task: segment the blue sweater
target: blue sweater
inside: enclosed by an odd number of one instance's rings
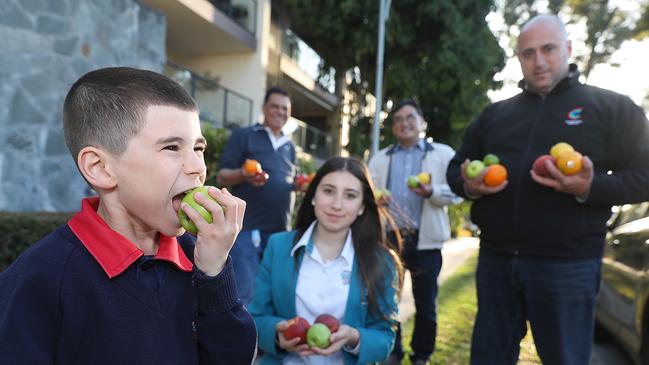
[[[254,323],[238,299],[230,259],[218,277],[210,278],[195,270],[187,272],[171,267],[165,270],[164,285],[157,292],[136,276],[138,265],[130,265],[122,273],[111,279],[66,224],[47,236],[24,252],[0,277],[0,362],[13,365],[28,364],[250,364],[255,353],[256,339]],[[194,242],[192,236],[186,235],[178,238],[178,243],[191,261]],[[161,265],[172,265],[164,261]]]

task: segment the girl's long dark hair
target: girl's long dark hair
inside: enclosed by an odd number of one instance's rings
[[[384,220],[377,206],[373,190],[373,185],[367,167],[363,161],[353,158],[334,157],[327,160],[317,172],[307,190],[297,213],[295,228],[297,232],[293,244],[297,243],[304,233],[315,219],[314,207],[311,203],[314,198],[316,190],[323,177],[332,172],[343,171],[349,172],[361,182],[364,208],[362,215],[358,216],[351,226],[353,244],[362,281],[367,290],[367,297],[369,308],[385,318],[390,317],[380,309],[379,300],[385,292],[385,285],[389,271],[390,264],[387,260],[391,260],[398,273],[398,284],[396,288],[398,294],[402,286],[403,276],[403,268],[398,255],[388,243],[382,224]],[[299,255],[295,255],[296,260]]]

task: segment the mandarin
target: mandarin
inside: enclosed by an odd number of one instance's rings
[[[258,174],[263,172],[261,165],[259,162],[253,159],[246,159],[243,165],[243,170],[250,174]]]
[[[483,179],[484,184],[488,186],[493,187],[501,185],[507,179],[508,175],[507,170],[502,164],[495,164],[488,167]]]
[[[557,167],[563,174],[568,175],[573,175],[581,171],[582,167],[582,162],[583,156],[579,152],[575,151],[565,151],[557,157],[556,162]]]

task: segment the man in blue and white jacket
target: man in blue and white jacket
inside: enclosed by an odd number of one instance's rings
[[[401,255],[406,267],[411,273],[416,310],[414,331],[411,342],[412,352],[410,356],[412,364],[426,364],[435,347],[436,327],[436,298],[438,289],[437,280],[442,264],[441,247],[450,237],[449,219],[446,206],[459,203],[463,200],[453,193],[446,182],[446,169],[455,152],[450,146],[431,142],[419,136],[425,129],[425,123],[422,112],[417,102],[410,98],[399,102],[392,110],[392,130],[398,142],[380,151],[369,161],[369,167],[376,189],[389,190],[388,198],[383,198],[388,207],[403,240],[403,246]],[[399,364],[403,354],[400,331],[398,331],[394,350],[386,364]],[[429,181],[419,181],[417,186],[408,183],[408,177],[423,174],[429,174]],[[390,232],[388,236],[394,241],[396,232]]]

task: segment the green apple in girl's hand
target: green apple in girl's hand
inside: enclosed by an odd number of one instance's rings
[[[210,212],[194,200],[194,195],[197,191],[203,194],[203,195],[216,202],[216,200],[211,197],[208,192],[209,186],[200,186],[188,192],[183,198],[182,202],[186,203],[195,210],[209,223],[213,223],[213,218]],[[179,220],[182,227],[188,232],[194,235],[198,234],[198,229],[195,224],[191,220],[182,209],[179,209],[178,214]]]
[[[324,348],[328,347],[330,343],[329,339],[331,332],[325,324],[321,323],[314,323],[309,329],[307,333],[307,342],[309,346],[313,347]]]

